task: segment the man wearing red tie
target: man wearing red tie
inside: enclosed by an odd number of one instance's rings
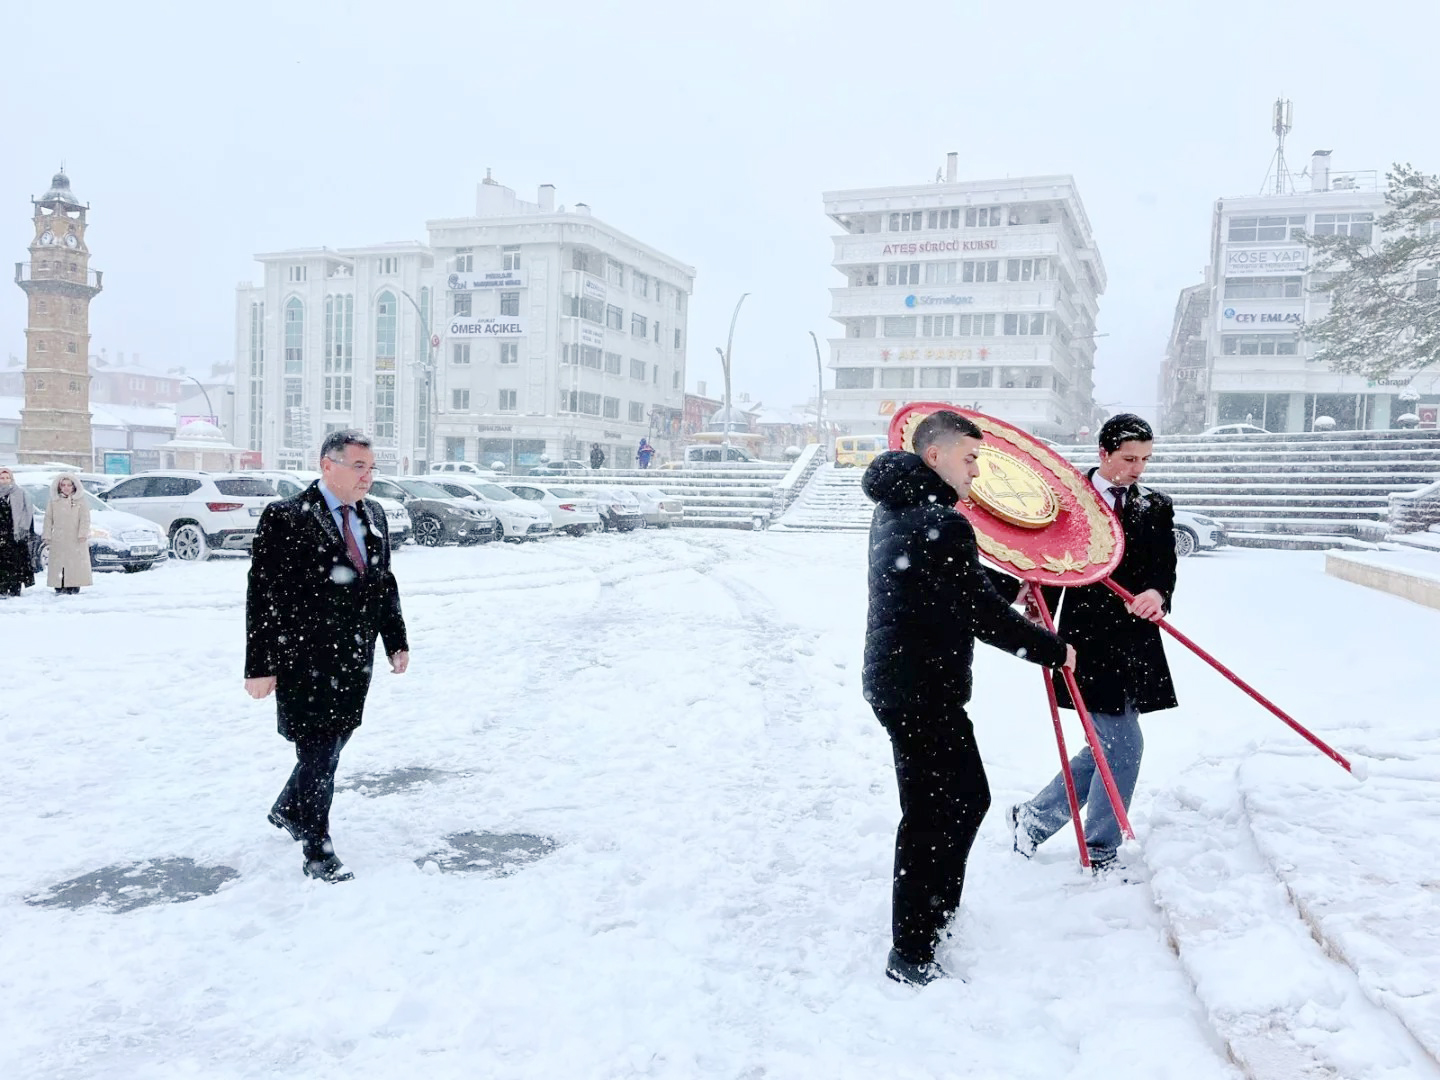
[[[1076,682],[1093,719],[1123,803],[1127,809],[1137,781],[1143,748],[1139,714],[1176,707],[1177,702],[1157,622],[1169,611],[1176,580],[1173,504],[1167,495],[1138,484],[1153,451],[1153,432],[1146,420],[1133,414],[1120,414],[1108,419],[1099,432],[1099,468],[1090,471],[1090,481],[1121,520],[1125,541],[1124,556],[1111,578],[1136,596],[1128,605],[1101,583],[1062,590],[1046,588],[1046,603],[1059,610],[1058,633],[1077,650]],[[1088,746],[1070,761],[1079,803],[1088,807],[1084,829],[1092,865],[1098,874],[1114,867],[1122,834]],[[1068,823],[1070,814],[1063,778],[1058,775],[1039,794],[1009,811],[1015,850],[1026,856]],[[1056,684],[1060,707],[1073,708],[1066,686]]]
[[[294,744],[297,762],[286,785],[268,815],[269,822],[303,844],[305,875],[333,883],[352,879],[335,853],[329,833],[329,815],[339,754],[360,722],[372,672],[377,637],[381,639],[393,673],[402,675],[408,666],[408,646],[396,581],[391,571],[388,529],[383,509],[365,499],[374,478],[374,457],[370,440],[359,432],[342,430],[327,435],[320,453],[321,479],[300,493],[266,506],[253,543],[247,598],[245,689],[257,701],[275,692],[279,733]]]

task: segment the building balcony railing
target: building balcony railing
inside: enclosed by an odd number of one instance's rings
[[[18,285],[27,282],[61,282],[98,290],[102,288],[102,271],[89,270],[85,271],[76,270],[72,271],[62,264],[50,265],[38,265],[28,262],[16,262],[15,281]]]

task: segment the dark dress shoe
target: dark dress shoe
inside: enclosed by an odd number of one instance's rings
[[[287,832],[293,840],[298,842],[302,839],[299,825],[277,809],[272,808],[267,815],[268,822],[277,828]]]
[[[908,959],[892,947],[887,961],[886,976],[897,982],[916,987],[922,987],[941,978],[947,978],[951,976],[934,960],[919,962]]]
[[[331,854],[322,859],[314,860],[308,860],[304,863],[303,871],[306,876],[330,883],[338,883],[352,880],[354,876],[351,872],[344,870],[342,862],[335,855]]]

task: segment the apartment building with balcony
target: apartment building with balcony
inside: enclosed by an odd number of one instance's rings
[[[1387,429],[1418,401],[1440,403],[1440,376],[1402,372],[1379,382],[1360,375],[1338,373],[1314,360],[1315,343],[1306,341],[1304,328],[1326,314],[1331,301],[1324,287],[1330,275],[1313,270],[1305,235],[1344,235],[1379,244],[1378,221],[1385,213],[1385,198],[1375,171],[1343,172],[1331,170],[1330,151],[1319,151],[1310,158],[1309,190],[1295,191],[1287,176],[1278,193],[1215,200],[1212,216],[1203,379],[1206,425],[1248,422],[1276,432],[1309,432],[1318,417],[1329,416],[1340,430]]]
[[[856,433],[885,432],[892,414],[910,400],[935,400],[978,409],[1045,437],[1068,437],[1094,424],[1093,376],[1098,299],[1107,285],[1104,267],[1074,180],[1066,175],[971,181],[957,180],[957,156],[950,154],[944,180],[927,184],[829,192],[822,196],[826,214],[838,227],[832,264],[845,283],[832,289],[831,315],[842,329],[829,343],[836,388],[826,392],[826,414]]]

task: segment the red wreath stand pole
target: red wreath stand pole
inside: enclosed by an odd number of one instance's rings
[[[1077,840],[1081,865],[1087,869],[1090,865],[1088,847],[1080,817],[1080,809],[1073,777],[1069,762],[1052,674],[1048,669],[1042,669],[1042,674],[1045,685],[1061,763],[1061,769],[1071,817]]]
[[[1090,714],[1083,701],[1073,672],[1066,668],[1061,668],[1062,674],[1079,718],[1116,818],[1125,839],[1134,839],[1134,833]],[[1089,865],[1088,855],[1079,818],[1078,803],[1060,729],[1058,709],[1050,676],[1046,671],[1046,679],[1050,694],[1053,718],[1060,747],[1072,817],[1080,839],[1082,864]],[[1055,627],[1040,586],[1032,583],[1029,588],[1045,628],[1054,633]]]
[[[1241,679],[1227,667],[1162,618],[1158,623],[1159,627],[1171,635],[1240,689],[1308,741],[1328,757],[1347,770],[1353,772],[1351,764],[1346,758],[1292,718],[1277,706]],[[1134,595],[1106,577],[1102,582],[1128,604],[1134,601]]]

